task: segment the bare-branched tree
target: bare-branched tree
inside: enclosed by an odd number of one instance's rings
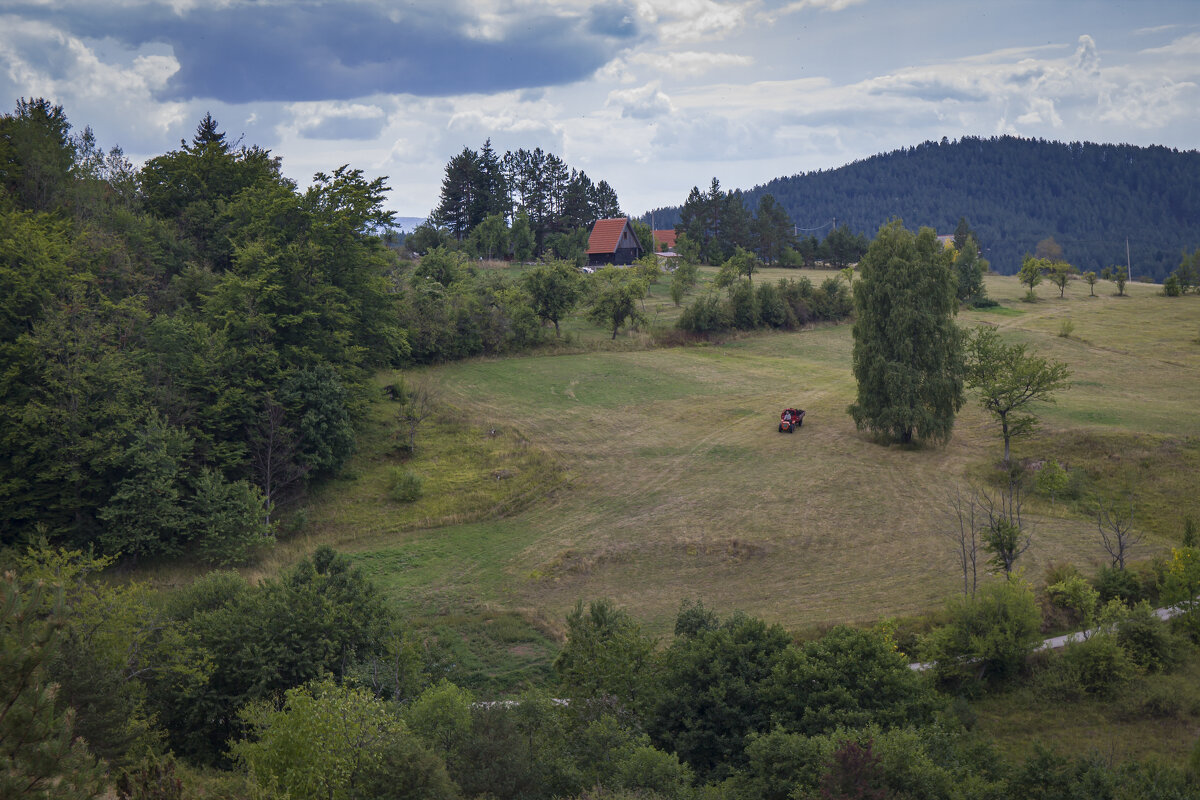
[[[1125,564],[1129,551],[1142,542],[1142,534],[1133,530],[1134,507],[1133,496],[1130,492],[1123,500],[1099,500],[1095,512],[1098,530],[1104,547],[1112,559],[1111,565],[1120,569],[1125,569]]]
[[[964,596],[974,596],[977,584],[977,574],[979,553],[982,545],[983,519],[975,490],[967,491],[960,485],[955,485],[948,496],[947,502],[955,517],[957,526],[947,528],[942,534],[952,540],[963,576],[963,588]]]
[[[410,453],[415,453],[415,440],[419,427],[434,413],[436,406],[432,392],[428,384],[424,380],[410,383],[406,382],[401,386],[400,397],[401,407],[397,417],[407,434],[408,440],[408,449]]]

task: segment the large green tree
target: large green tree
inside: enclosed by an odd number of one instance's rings
[[[617,333],[624,324],[642,322],[645,317],[638,305],[648,290],[646,281],[634,275],[633,270],[625,270],[614,267],[606,267],[594,274],[590,287],[589,318],[598,325],[612,328],[611,338],[615,340]]]
[[[249,701],[266,700],[286,690],[330,674],[340,678],[354,663],[382,653],[393,626],[380,596],[358,569],[328,547],[322,547],[282,576],[254,588],[234,573],[212,573],[175,598],[170,607],[171,618],[186,626],[191,644],[213,668],[205,681],[187,694],[172,692],[170,686],[155,687],[154,696],[161,719],[170,731],[175,749],[199,760],[214,761],[221,755],[231,734],[237,732],[236,711]]]
[[[989,262],[980,256],[978,242],[968,234],[961,247],[957,247],[954,259],[954,269],[957,279],[956,295],[960,302],[973,306],[989,305],[989,301],[982,277],[989,269]]]
[[[1004,462],[1009,463],[1011,439],[1030,434],[1039,420],[1031,411],[1038,403],[1054,403],[1054,393],[1069,387],[1070,370],[1067,366],[1030,353],[1026,344],[1005,344],[995,328],[983,325],[968,336],[966,347],[966,383],[976,394],[983,408],[997,420],[1004,443]]]
[[[409,731],[394,709],[365,689],[338,685],[327,679],[286,691],[281,709],[264,702],[250,704],[239,713],[254,737],[231,743],[235,758],[265,787],[277,789],[293,800],[350,800],[357,797],[390,797],[451,798],[458,796],[441,759],[423,747]]]
[[[567,641],[554,663],[554,669],[570,693],[581,700],[612,699],[638,710],[651,700],[649,689],[655,674],[655,642],[627,612],[614,606],[609,600],[591,602],[585,611],[581,600],[567,617]]]
[[[579,300],[583,288],[579,273],[571,265],[564,261],[557,261],[535,267],[522,275],[521,283],[532,299],[533,310],[543,322],[550,322],[554,324],[556,336],[560,334],[559,323],[562,317],[571,311]]]
[[[961,333],[952,319],[957,309],[954,280],[947,251],[940,245],[933,230],[925,227],[915,236],[897,219],[883,226],[860,263],[860,279],[854,283],[856,318],[854,326],[853,367],[858,386],[857,400],[848,409],[859,429],[865,429],[902,443],[917,441],[945,442],[951,434],[955,415],[963,403],[963,372]]]
[[[792,221],[783,207],[777,203],[773,195],[765,194],[760,200],[752,226],[756,251],[761,259],[768,264],[774,264],[779,260],[785,249],[796,245],[796,238]]]

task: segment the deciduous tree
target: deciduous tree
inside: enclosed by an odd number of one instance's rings
[[[979,505],[986,519],[986,525],[983,531],[984,548],[991,553],[992,564],[1011,576],[1016,560],[1031,547],[1032,536],[1024,521],[1022,512],[1025,499],[1025,488],[1019,475],[1010,469],[1005,486],[997,490],[980,489],[977,494]]]
[[[859,429],[866,429],[902,443],[917,441],[945,442],[951,434],[954,418],[963,401],[962,335],[953,320],[957,305],[948,255],[931,229],[923,228],[917,236],[906,230],[898,219],[882,227],[859,265],[861,277],[853,286],[855,305],[853,367],[858,386],[857,399],[848,409]]]
[[[1069,387],[1070,370],[1066,365],[1048,360],[1028,352],[1025,344],[1004,344],[995,328],[982,326],[969,335],[967,342],[966,383],[977,395],[983,408],[994,416],[1001,426],[1000,433],[1004,441],[1004,463],[1010,462],[1010,443],[1013,438],[1028,435],[1038,425],[1038,418],[1029,411],[1038,403],[1054,403],[1054,393]]]
[[[1027,255],[1024,260],[1018,274],[1018,281],[1029,288],[1025,300],[1032,301],[1036,299],[1034,289],[1041,281],[1045,273],[1052,268],[1052,263],[1044,259],[1034,258]]]
[[[656,671],[655,642],[628,613],[615,607],[609,600],[591,602],[585,610],[581,600],[567,617],[567,641],[554,663],[554,669],[570,693],[581,700],[610,699],[641,712],[652,699],[651,690]]]
[[[543,322],[552,322],[555,328],[556,337],[560,335],[559,321],[574,308],[582,293],[582,283],[578,271],[565,261],[556,261],[549,264],[540,265],[524,273],[521,277],[521,283],[532,298],[534,311]]]
[[[642,279],[635,277],[632,270],[624,270],[613,267],[606,267],[595,273],[590,288],[589,318],[598,325],[606,327],[611,326],[613,341],[622,326],[628,324],[636,324],[646,319],[638,304],[647,292],[647,285]]]
[[[1141,543],[1142,534],[1134,529],[1134,504],[1132,491],[1119,500],[1103,499],[1096,502],[1095,515],[1098,531],[1104,548],[1111,558],[1111,566],[1123,570],[1129,551]]]
[[[1057,261],[1052,264],[1049,271],[1049,277],[1051,282],[1056,286],[1060,288],[1060,300],[1065,294],[1065,287],[1069,282],[1070,276],[1076,272],[1075,268],[1071,265],[1061,261]]]
[[[949,602],[950,624],[932,633],[929,643],[930,654],[936,663],[935,674],[941,681],[953,684],[976,680],[1003,681],[1018,675],[1024,668],[1028,655],[1041,640],[1041,617],[1031,586],[1018,579],[1006,578],[985,583],[974,596],[957,598]]]

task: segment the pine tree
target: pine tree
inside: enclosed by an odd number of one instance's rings
[[[42,583],[23,588],[9,575],[0,584],[0,798],[88,798],[100,796],[102,772],[84,744],[73,735],[73,710],[59,708],[55,700],[56,688],[47,679],[46,668],[56,649],[58,633],[62,626],[61,602],[50,597],[51,590]]]

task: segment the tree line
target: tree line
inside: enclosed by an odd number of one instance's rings
[[[866,249],[866,237],[851,232],[845,225],[833,227],[821,241],[815,235],[801,236],[787,210],[769,193],[758,195],[751,214],[749,196],[738,190],[723,191],[715,176],[705,192],[694,186],[683,206],[678,211],[659,209],[643,216],[641,221],[657,220],[657,224],[672,224],[677,236],[675,249],[683,256],[702,263],[718,265],[735,255],[740,248],[752,253],[765,264],[792,267],[813,267],[820,261],[839,270],[857,261]]]
[[[100,150],[89,130],[74,133],[62,108],[43,100],[23,100],[0,123],[0,364],[0,541],[7,546],[34,537],[129,557],[174,557],[186,552],[216,564],[240,561],[275,534],[274,510],[312,482],[337,471],[353,451],[355,423],[373,390],[368,380],[377,368],[409,362],[412,348],[397,311],[394,258],[376,236],[392,219],[382,205],[387,186],[345,166],[317,176],[304,192],[281,175],[279,158],[257,147],[230,143],[210,115],[201,120],[192,139],[135,171],[118,148]]]
[[[570,167],[560,158],[539,148],[511,151],[499,156],[488,139],[478,152],[466,147],[446,164],[438,204],[427,221],[411,238],[411,246],[420,253],[449,239],[485,258],[510,256],[522,261],[546,251],[553,244],[562,258],[571,244],[578,246],[579,231],[584,231],[583,243],[586,247],[586,233],[597,219],[623,216],[616,193],[606,181],[593,182],[585,172]]]
[[[1194,248],[1200,237],[1200,153],[1166,148],[1079,142],[1067,143],[1004,136],[933,141],[868,158],[841,167],[778,178],[743,192],[747,205],[754,206],[768,193],[800,227],[823,226],[836,219],[855,231],[873,232],[895,215],[949,234],[960,216],[971,219],[985,256],[1000,274],[1014,274],[1039,241],[1052,235],[1061,243],[1067,260],[1083,272],[1126,266],[1128,258],[1132,280],[1144,276],[1160,282],[1178,265],[1185,248]],[[654,210],[656,220],[673,225],[682,220],[682,207]]]
[[[652,637],[629,612],[607,601],[581,602],[566,616],[566,638],[547,684],[504,700],[480,697],[447,679],[449,664],[436,641],[420,642],[382,600],[378,590],[345,556],[323,547],[274,579],[253,585],[234,572],[210,572],[186,588],[166,592],[98,577],[109,561],[77,552],[36,546],[19,554],[0,582],[4,671],[0,669],[0,784],[8,796],[100,797],[115,787],[118,797],[185,796],[332,798],[666,798],[673,800],[860,797],[991,798],[1025,796],[1056,798],[1195,797],[1196,774],[1159,763],[1062,756],[1041,748],[1022,759],[1008,759],[976,731],[968,699],[1022,687],[1043,702],[1117,698],[1144,675],[1170,673],[1195,655],[1200,562],[1194,534],[1147,585],[1154,599],[1189,603],[1174,624],[1159,620],[1124,582],[1092,583],[1064,566],[1040,597],[1018,576],[994,578],[949,603],[941,623],[924,633],[883,624],[867,629],[838,626],[806,640],[746,613],[719,615],[699,602],[684,602],[667,637]],[[1033,658],[1044,609],[1093,631],[1059,653]],[[910,668],[916,658],[932,668]]]

